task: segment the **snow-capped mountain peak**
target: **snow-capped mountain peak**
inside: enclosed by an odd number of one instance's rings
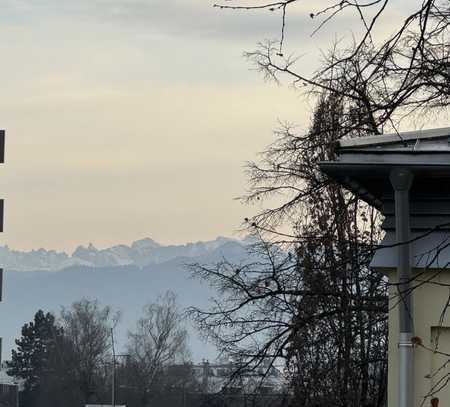
[[[131,244],[131,248],[134,249],[139,249],[141,250],[146,249],[152,249],[161,247],[161,245],[150,238],[145,238],[135,241]]]
[[[207,256],[230,245],[243,246],[242,242],[234,239],[223,237],[219,237],[214,240],[204,242],[188,243],[184,245],[162,245],[150,238],[144,238],[133,242],[130,246],[122,244],[103,249],[98,249],[90,242],[87,247],[82,245],[78,246],[71,256],[64,252],[57,252],[53,250],[39,249],[26,252],[12,250],[7,246],[0,246],[0,264],[6,269],[18,271],[57,271],[72,266],[108,267],[132,265],[142,267],[152,264],[158,264],[178,258],[193,258],[201,256]]]

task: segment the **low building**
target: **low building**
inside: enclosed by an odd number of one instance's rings
[[[225,391],[231,392],[232,391],[249,394],[256,393],[262,394],[277,393],[283,392],[286,387],[284,377],[278,369],[272,366],[264,365],[238,375],[234,375],[238,367],[234,362],[211,363],[208,361],[204,361],[200,364],[194,364],[193,367],[194,376],[205,394],[213,394]]]
[[[13,378],[7,374],[6,369],[6,364],[2,363],[0,366],[0,407],[18,407],[18,397],[19,385],[15,382]]]

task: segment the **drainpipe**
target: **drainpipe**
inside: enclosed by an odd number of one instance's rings
[[[396,239],[398,254],[398,265],[397,269],[398,281],[398,292],[400,297],[399,308],[399,340],[398,344],[399,354],[399,372],[398,407],[413,407],[413,345],[411,339],[413,336],[413,311],[411,305],[411,293],[410,289],[412,278],[410,251],[410,244],[404,243],[410,240],[409,192],[413,179],[413,175],[408,169],[402,168],[392,169],[390,176],[390,180],[395,192],[395,215]]]

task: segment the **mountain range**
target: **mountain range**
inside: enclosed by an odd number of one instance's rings
[[[27,251],[12,250],[7,246],[0,246],[0,263],[6,270],[21,271],[59,271],[74,266],[99,267],[137,266],[142,268],[154,264],[158,264],[178,258],[194,258],[220,254],[223,250],[228,251],[232,248],[247,243],[250,237],[242,241],[223,237],[219,237],[212,241],[191,243],[183,245],[161,245],[150,238],[146,238],[135,241],[129,246],[122,244],[103,249],[98,249],[91,243],[87,246],[78,246],[71,255],[65,252],[58,252],[54,250],[48,250],[41,248],[37,250]]]
[[[149,238],[136,241],[129,246],[119,245],[103,249],[97,249],[91,244],[86,247],[80,246],[71,254],[42,249],[25,252],[10,249],[6,246],[0,248],[0,265],[5,269],[3,301],[0,305],[0,335],[3,339],[3,359],[8,359],[14,344],[14,339],[20,336],[20,329],[27,322],[31,321],[37,310],[52,311],[57,315],[62,307],[68,307],[74,302],[82,298],[97,299],[101,305],[108,305],[121,312],[121,321],[116,331],[119,350],[125,346],[128,331],[134,328],[145,304],[155,302],[160,295],[171,289],[176,295],[181,309],[191,306],[204,308],[208,306],[208,300],[216,294],[206,283],[192,278],[185,264],[199,263],[210,264],[226,259],[236,263],[244,261],[248,255],[246,246],[252,239],[239,240],[219,237],[213,241],[190,243],[183,245],[162,245]],[[213,346],[204,343],[193,325],[187,320],[187,326],[190,336],[190,346],[193,359],[198,361],[204,358],[212,359],[218,354]]]

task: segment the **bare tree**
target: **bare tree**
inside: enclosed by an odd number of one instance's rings
[[[223,262],[215,266],[196,265],[193,271],[219,289],[220,296],[209,310],[191,310],[199,325],[224,351],[242,360],[244,368],[252,368],[266,358],[276,361],[284,358],[291,376],[297,401],[303,405],[382,406],[385,401],[386,355],[387,282],[367,266],[379,240],[378,214],[354,196],[323,177],[317,166],[317,161],[334,159],[336,140],[381,133],[388,127],[395,132],[405,119],[419,118],[423,123],[446,111],[449,101],[449,32],[450,8],[447,1],[427,0],[410,2],[404,18],[391,18],[392,28],[388,34],[377,29],[382,19],[392,17],[394,2],[390,0],[360,1],[308,1],[288,0],[274,1],[231,0],[216,5],[222,8],[280,11],[281,41],[264,43],[257,50],[245,54],[269,80],[279,81],[283,76],[291,79],[294,87],[317,98],[318,104],[310,131],[305,135],[297,135],[293,126],[282,126],[275,143],[263,153],[261,162],[249,164],[250,190],[243,199],[250,203],[276,196],[281,204],[264,209],[246,222],[262,241],[254,248],[260,257],[241,266]],[[289,11],[297,6],[311,7],[312,34],[325,28],[328,22],[339,17],[340,13],[354,11],[362,26],[349,41],[336,42],[325,52],[317,70],[309,74],[295,57],[286,56],[284,43]],[[412,289],[427,282],[416,281]],[[446,375],[439,388],[448,384]],[[415,346],[425,346],[419,340]]]
[[[157,302],[146,305],[143,311],[143,315],[139,320],[134,331],[129,332],[127,351],[129,355],[129,380],[133,381],[133,386],[139,390],[141,405],[145,405],[151,396],[151,392],[155,390],[158,379],[163,377],[163,369],[173,362],[187,360],[187,332],[184,326],[181,314],[176,302],[176,296],[169,291],[159,298]]]
[[[62,357],[66,360],[68,369],[81,395],[82,402],[87,404],[94,395],[98,396],[105,386],[108,380],[105,373],[105,364],[110,361],[110,348],[111,344],[110,335],[111,327],[117,323],[119,315],[114,313],[109,306],[101,307],[97,300],[83,299],[74,303],[68,308],[63,308],[61,312],[61,322],[66,340],[66,345]]]
[[[324,179],[314,164],[319,159],[333,159],[333,143],[341,138],[383,133],[386,128],[396,132],[405,120],[417,119],[424,123],[447,111],[449,100],[449,35],[450,7],[446,1],[426,0],[408,2],[403,18],[392,12],[396,4],[393,0],[348,1],[313,1],[286,0],[274,1],[231,0],[214,5],[223,9],[280,11],[280,41],[264,43],[255,51],[246,54],[267,79],[277,81],[284,77],[290,78],[295,88],[319,99],[318,110],[329,111],[329,103],[338,103],[339,107],[321,126],[318,114],[311,130],[306,136],[296,135],[293,126],[283,126],[275,143],[263,155],[262,163],[251,163],[249,167],[251,189],[244,199],[248,202],[281,196],[281,204],[263,210],[246,222],[263,238],[258,248],[264,261],[235,266],[224,262],[215,267],[197,266],[194,271],[217,287],[224,297],[210,310],[193,310],[196,320],[222,348],[254,361],[263,355],[275,358],[287,353],[288,366],[297,384],[297,393],[304,404],[321,405],[328,400],[333,405],[383,405],[384,377],[386,373],[386,285],[382,278],[372,273],[367,266],[378,237],[377,214],[350,194]],[[353,11],[362,28],[353,32],[350,41],[335,42],[323,55],[316,71],[309,74],[295,56],[285,55],[288,13],[297,6],[309,9],[312,36],[345,11],[347,16]],[[391,25],[383,32],[379,26],[384,17]],[[280,248],[291,253],[291,263],[280,254]],[[327,388],[338,389],[335,399],[326,393]],[[448,382],[446,374],[437,387],[442,388]],[[291,233],[281,228],[287,224],[293,226]],[[411,285],[413,289],[427,282],[418,281]],[[284,319],[280,310],[293,317]],[[319,376],[324,385],[313,379]],[[434,396],[433,390],[424,400]],[[419,339],[415,346],[424,346]]]
[[[386,354],[387,285],[383,278],[368,267],[378,236],[378,217],[375,211],[347,191],[323,177],[318,167],[318,161],[334,158],[336,141],[342,136],[341,113],[344,108],[342,99],[332,95],[323,95],[317,106],[310,130],[306,135],[296,135],[292,127],[286,125],[279,130],[277,139],[262,155],[261,162],[249,164],[250,190],[243,198],[246,202],[260,201],[276,196],[281,199],[280,205],[264,210],[246,221],[259,240],[251,249],[250,261],[236,265],[224,261],[214,266],[196,265],[192,267],[194,273],[218,289],[218,297],[210,309],[192,309],[191,313],[203,331],[224,352],[240,362],[239,373],[265,365],[267,372],[275,363],[284,365],[294,390],[294,401],[303,406],[382,406],[385,400],[387,359]]]
[[[450,10],[448,2],[439,0],[418,0],[405,3],[405,13],[401,16],[393,12],[397,2],[389,0],[354,1],[350,0],[312,1],[287,0],[273,1],[256,1],[233,0],[216,4],[219,8],[280,11],[280,41],[263,44],[259,49],[246,54],[268,78],[277,80],[280,76],[285,75],[292,79],[295,87],[315,94],[323,92],[340,96],[350,112],[356,107],[365,119],[345,125],[349,133],[356,127],[364,131],[368,130],[373,133],[381,133],[386,126],[396,131],[403,120],[411,115],[424,121],[424,112],[438,114],[447,110],[450,93],[450,57],[449,34]],[[361,24],[347,40],[332,45],[328,51],[324,51],[322,61],[318,61],[318,69],[312,73],[306,72],[295,57],[285,56],[283,51],[288,12],[298,6],[309,10],[312,37],[318,30],[325,30],[328,23],[339,18],[344,12],[347,18],[352,11],[356,22]],[[378,26],[389,20],[389,25],[384,31]],[[425,121],[431,117],[426,115]]]

